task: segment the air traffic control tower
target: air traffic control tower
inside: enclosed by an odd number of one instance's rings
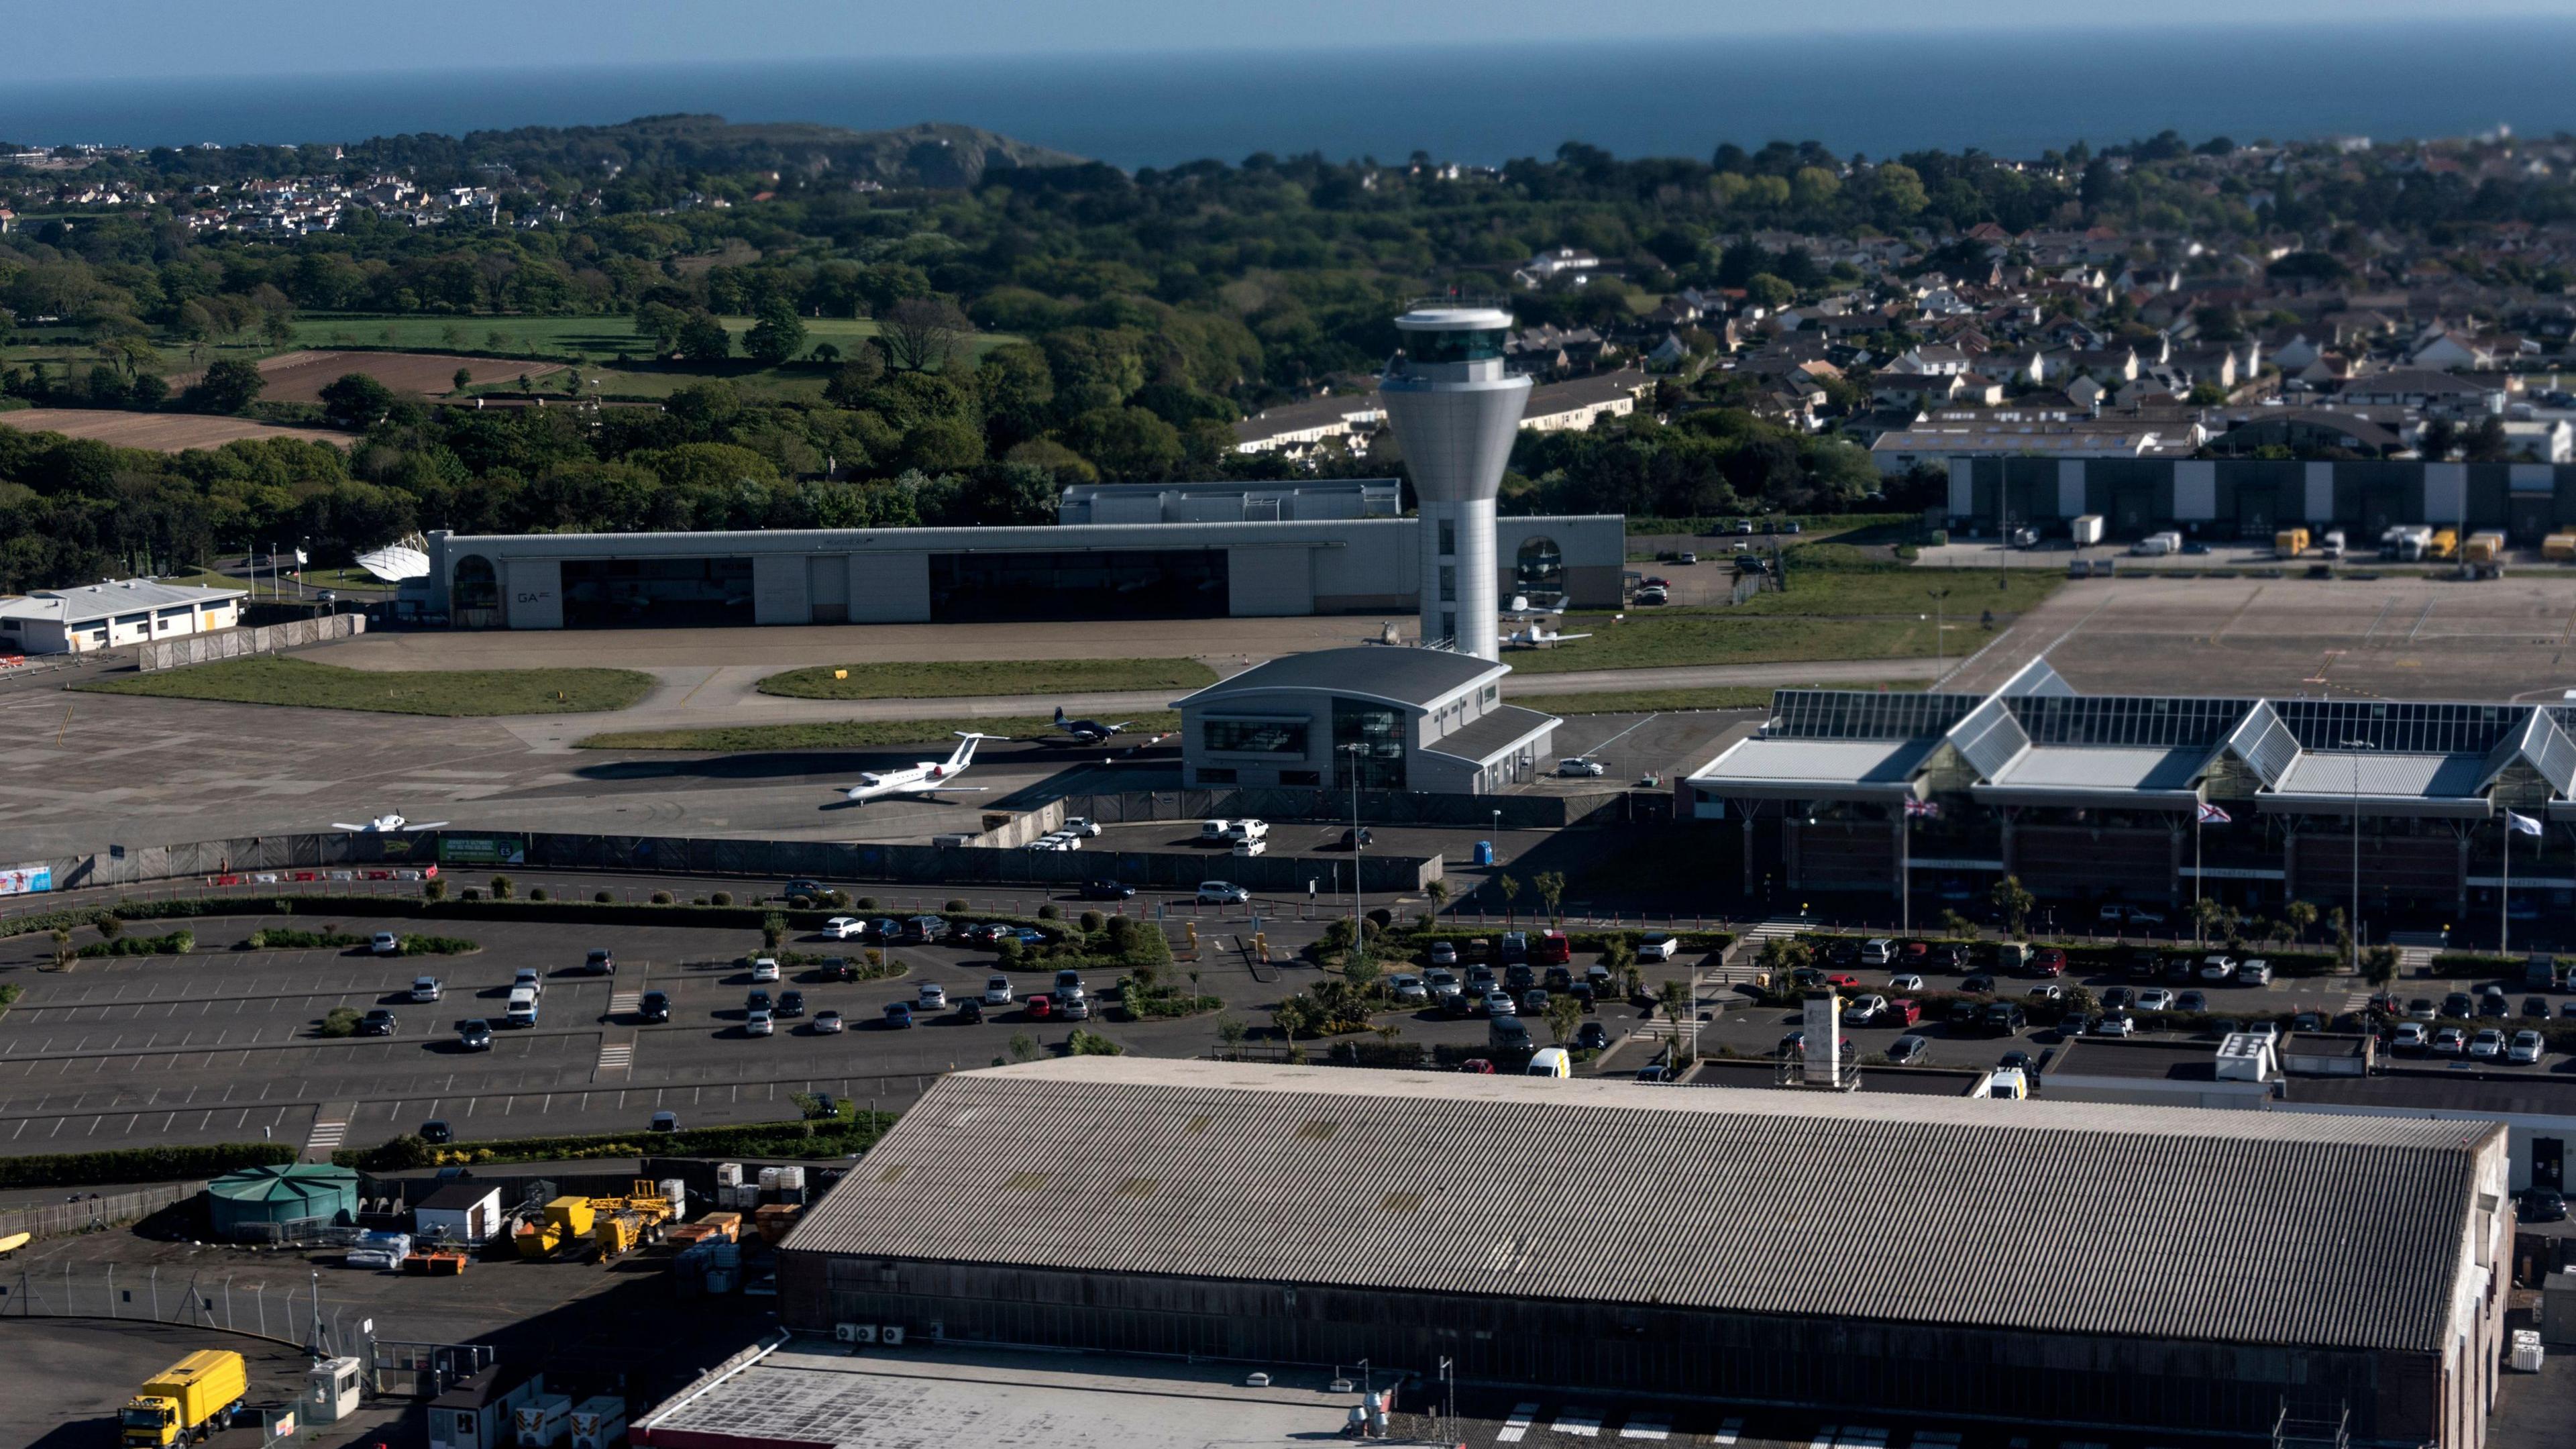
[[[1457,652],[1491,660],[1498,659],[1498,563],[1496,557],[1496,497],[1532,384],[1528,377],[1506,373],[1503,350],[1513,319],[1498,303],[1437,298],[1417,303],[1395,321],[1402,341],[1381,382],[1380,393],[1416,488],[1420,507],[1421,586],[1420,629],[1425,643],[1450,640]]]

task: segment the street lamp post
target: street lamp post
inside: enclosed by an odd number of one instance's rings
[[[1349,757],[1349,769],[1351,784],[1351,831],[1353,875],[1352,894],[1352,951],[1359,954],[1364,946],[1364,920],[1362,907],[1360,811],[1359,804],[1360,763],[1365,746],[1358,744],[1347,744],[1337,747]]]

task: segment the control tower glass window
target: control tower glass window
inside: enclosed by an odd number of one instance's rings
[[[1333,701],[1332,719],[1335,750],[1335,786],[1348,790],[1356,773],[1358,787],[1364,790],[1405,790],[1405,745],[1402,713],[1396,709],[1359,700],[1337,697]]]
[[[1404,352],[1416,364],[1446,364],[1498,359],[1503,356],[1507,333],[1503,328],[1447,331],[1409,331],[1404,334]]]

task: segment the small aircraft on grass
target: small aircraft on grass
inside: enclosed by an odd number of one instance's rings
[[[333,828],[354,833],[383,834],[434,829],[451,823],[446,821],[416,822],[407,820],[401,813],[389,813],[361,823],[333,822]]]

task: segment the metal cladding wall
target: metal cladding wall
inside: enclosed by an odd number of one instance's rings
[[[366,621],[364,614],[334,614],[296,620],[280,624],[196,634],[142,644],[138,650],[138,670],[147,672],[279,650],[365,633]]]
[[[2296,525],[2347,530],[2355,547],[2372,547],[2382,529],[2399,524],[2506,531],[2517,544],[2536,545],[2549,531],[2576,526],[2576,465],[2365,460],[2320,462],[2238,459],[2062,459],[2002,456],[1952,460],[1946,511],[1959,526],[1991,531],[2000,505],[2015,523],[2101,514],[2110,537],[2133,538],[2174,525],[2215,537],[2266,537],[2277,528]]]
[[[835,1323],[900,1324],[918,1338],[1229,1359],[1255,1363],[1350,1364],[1365,1358],[1381,1371],[1416,1370],[1431,1378],[1441,1357],[1454,1358],[1461,1379],[1568,1390],[1666,1393],[1919,1416],[1999,1417],[2134,1431],[2268,1433],[2283,1405],[2349,1404],[2354,1439],[2431,1443],[2441,1431],[2439,1363],[2427,1355],[1954,1328],[1878,1320],[1773,1316],[1617,1302],[1566,1302],[1215,1279],[1095,1274],[1004,1265],[854,1258],[794,1249],[781,1254],[779,1277],[785,1321],[793,1328],[827,1334]]]

